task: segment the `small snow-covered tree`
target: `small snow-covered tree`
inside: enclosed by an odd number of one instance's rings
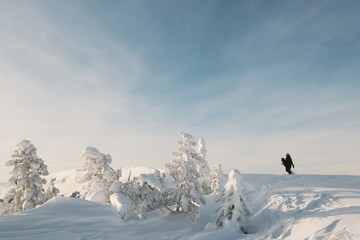
[[[223,182],[223,175],[222,166],[223,165],[219,164],[215,166],[214,165],[211,171],[210,178],[210,183],[211,189],[213,193],[222,193],[224,189]]]
[[[104,203],[110,203],[110,194],[112,193],[109,189],[112,183],[118,180],[120,172],[111,168],[110,163],[111,165],[112,160],[110,155],[106,155],[100,152],[94,147],[86,147],[81,155],[85,158],[85,163],[83,169],[86,172],[84,176],[83,182],[87,182],[84,188],[85,192],[82,196],[82,198],[93,201]]]
[[[132,215],[136,215],[140,219],[144,218],[146,212],[160,208],[163,204],[163,195],[162,191],[163,187],[163,179],[158,170],[156,170],[154,174],[142,174],[138,177],[133,178],[132,180],[128,179],[126,183],[116,182],[111,186],[111,190],[115,193],[110,196],[111,203],[115,206],[123,219],[125,219]]]
[[[178,144],[180,144],[178,151],[172,154],[176,157],[170,164],[165,164],[168,169],[168,173],[174,180],[175,184],[175,188],[169,190],[169,194],[170,198],[175,202],[176,206],[175,212],[183,212],[189,214],[194,221],[195,217],[195,214],[199,212],[199,208],[200,204],[207,204],[201,192],[201,186],[198,180],[200,176],[195,163],[197,156],[196,152],[193,148],[196,144],[193,140],[193,136],[182,132],[180,135],[182,140],[178,140]]]
[[[201,186],[201,190],[204,195],[207,195],[212,193],[211,185],[210,180],[211,176],[210,175],[210,169],[206,160],[206,154],[207,152],[205,144],[205,140],[201,137],[198,141],[197,146],[197,155],[195,161],[200,177],[199,176],[199,181]]]
[[[243,195],[242,174],[237,170],[232,170],[229,174],[229,178],[227,184],[225,185],[225,189],[223,193],[218,200],[221,206],[217,211],[217,219],[216,223],[218,227],[222,227],[225,225],[232,227],[236,227],[244,233],[246,233],[246,225],[250,212],[248,209],[245,197]]]
[[[56,188],[54,184],[56,179],[57,178],[51,178],[50,182],[49,180],[45,187],[44,197],[45,201],[47,201],[54,197],[55,195],[56,197],[59,192],[60,192],[58,188]]]
[[[46,180],[42,176],[48,175],[47,167],[42,159],[37,156],[35,147],[29,140],[23,140],[16,146],[18,147],[14,152],[12,159],[7,162],[5,166],[12,166],[14,170],[10,171],[11,177],[9,181],[13,188],[9,191],[4,200],[6,207],[4,214],[16,213],[34,208],[35,207],[42,204],[47,200],[44,196],[43,184],[46,184]]]
[[[163,180],[160,171],[156,170],[154,174],[142,174],[134,180],[137,182],[139,194],[138,195],[138,208],[137,206],[139,216],[143,219],[145,212],[154,210],[160,208],[163,204],[163,187],[164,189]]]

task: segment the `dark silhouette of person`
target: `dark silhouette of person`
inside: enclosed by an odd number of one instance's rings
[[[281,160],[282,162],[285,167],[286,172],[289,174],[293,173],[292,172],[291,169],[291,165],[294,169],[294,165],[291,157],[289,153],[286,153],[286,158],[284,159],[283,157]]]

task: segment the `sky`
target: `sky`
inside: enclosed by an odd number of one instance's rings
[[[2,1],[0,10],[0,182],[8,181],[11,168],[5,166],[21,140],[28,139],[36,146],[38,156],[44,160],[51,172],[83,168],[84,160],[81,155],[85,147],[92,146],[113,158],[112,167],[144,166],[165,169],[165,164],[173,159],[172,152],[176,151],[180,131],[191,134],[196,138],[205,138],[209,165],[221,164],[225,172],[236,169],[243,173],[285,174],[280,160],[288,152],[293,158],[296,174],[360,174],[360,14],[360,1],[276,1],[231,1],[202,0],[167,1],[163,0],[145,1],[68,1]]]

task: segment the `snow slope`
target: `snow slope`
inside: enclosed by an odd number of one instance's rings
[[[164,210],[149,212],[144,220],[123,222],[115,209],[111,206],[69,197],[56,197],[41,206],[26,212],[15,215],[0,217],[0,239],[100,239],[204,239],[208,240],[221,239],[360,239],[360,176],[304,175],[273,175],[243,174],[244,193],[250,204],[252,215],[247,226],[248,234],[242,234],[236,229],[216,229],[216,210],[219,206],[215,200],[217,196],[212,195],[206,196],[207,205],[201,207],[199,216],[193,223],[189,216],[178,214],[171,214]],[[82,171],[68,171],[54,174],[50,177],[57,177],[56,185],[64,196],[70,196],[73,191],[80,190],[82,184],[75,184],[75,180],[81,178]],[[132,175],[138,175],[142,172],[149,173],[154,170],[139,167],[132,170]],[[0,192],[4,192],[7,186],[0,186]],[[131,169],[126,169],[126,173],[130,173]],[[123,172],[123,177],[129,176]]]
[[[360,239],[360,176],[337,176],[315,175],[286,175],[282,176],[272,175],[245,175],[244,180],[252,183],[256,190],[252,192],[250,197],[253,202],[254,214],[248,227],[249,231],[254,233],[254,236],[248,239]]]

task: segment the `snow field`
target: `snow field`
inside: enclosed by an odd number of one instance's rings
[[[359,176],[293,175],[276,176],[266,175],[245,175],[244,180],[256,183],[259,179],[255,180],[254,178],[261,178],[267,182],[263,187],[255,186],[256,189],[260,189],[259,196],[253,197],[255,210],[247,229],[254,234],[247,239],[360,239],[360,191]],[[254,192],[251,193],[254,196]]]
[[[114,207],[109,204],[102,204],[75,198],[63,197],[57,197],[34,209],[18,214],[0,217],[0,239],[8,240],[13,239],[119,239],[193,239],[213,240],[224,239],[305,239],[311,240],[318,239],[360,239],[360,176],[297,175],[273,175],[243,174],[242,180],[243,191],[249,204],[251,215],[247,224],[248,234],[243,234],[238,230],[227,224],[223,229],[217,229],[216,222],[217,215],[216,211],[220,206],[216,200],[218,195],[209,195],[205,196],[207,204],[200,207],[200,212],[193,223],[189,215],[169,213],[166,209],[147,212],[143,220],[132,220],[124,222]],[[81,178],[82,171],[67,171],[65,172],[52,174],[47,178],[58,177],[54,185],[60,189],[60,195],[69,196],[76,190],[82,190],[82,185],[77,183],[77,179]],[[122,172],[124,177],[128,175],[123,172],[132,172],[132,176],[138,176],[142,173],[152,173],[156,170],[137,167],[132,170],[129,168]],[[0,193],[7,187],[1,186]]]

